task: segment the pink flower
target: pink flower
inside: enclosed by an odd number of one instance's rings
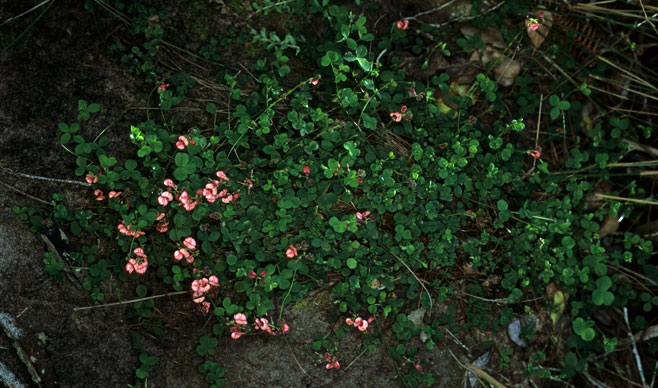
[[[161,220],[165,217],[165,213],[161,212],[159,212],[156,218],[156,221],[160,221]]]
[[[144,250],[140,247],[136,248],[135,248],[133,252],[135,255],[143,259],[146,259],[147,257],[147,256],[144,252]]]
[[[370,215],[370,211],[366,211],[362,213],[361,213],[357,211],[356,214],[356,218],[358,221],[362,221],[368,219],[366,218]]]
[[[537,16],[537,18],[527,18],[525,22],[528,31],[535,31],[541,26],[543,19],[543,12],[539,12]]]
[[[89,174],[86,174],[85,177],[85,181],[90,184],[96,183],[98,182],[98,178],[97,176],[93,176]]]
[[[164,233],[168,231],[168,229],[169,221],[163,221],[165,222],[161,222],[156,225],[156,230],[161,233]]]
[[[324,357],[327,362],[328,362],[325,367],[327,370],[334,369],[340,369],[340,365],[337,358],[332,356],[328,353],[325,353]]]
[[[96,196],[96,200],[99,201],[101,201],[105,199],[105,197],[103,191],[99,189],[95,189],[97,190],[94,190],[94,195]]]
[[[131,273],[135,270],[138,274],[142,274],[145,273],[148,267],[148,262],[145,257],[140,259],[139,260],[138,262],[135,258],[130,258],[125,268],[127,272]]]
[[[261,330],[269,331],[270,329],[268,320],[265,318],[257,318],[255,321],[255,326],[256,330],[260,329]]]
[[[219,282],[217,277],[213,275],[212,275],[208,278],[209,284],[214,287],[215,287],[219,286]]]
[[[139,237],[145,234],[144,232],[140,231],[132,231],[129,226],[127,226],[122,223],[117,226],[117,228],[120,233],[129,236]]]
[[[165,191],[161,193],[157,200],[160,205],[165,206],[171,201],[174,199],[173,195],[169,192],[167,191]]]
[[[188,237],[184,239],[183,243],[188,249],[192,251],[196,250],[196,244],[197,246],[196,240],[192,237]]]
[[[398,112],[391,112],[390,115],[393,119],[394,121],[399,122],[400,122],[402,118],[402,114]]]
[[[164,185],[173,189],[177,189],[177,185],[174,183],[172,179],[170,179],[168,178],[163,181]]]
[[[397,21],[396,25],[398,29],[406,30],[407,29],[409,24],[409,20],[401,20]]]
[[[416,370],[420,371],[422,370],[422,366],[421,368],[420,364],[415,364],[414,366]]]
[[[223,171],[219,170],[216,173],[217,177],[221,180],[227,181],[228,183],[229,179]]]
[[[369,324],[374,321],[374,317],[369,318],[368,320],[364,320],[363,318],[359,317],[358,317],[354,319],[350,318],[346,318],[345,321],[347,325],[353,326],[357,328],[361,331],[368,331]]]
[[[174,252],[174,258],[179,261],[183,259],[183,258],[187,259],[191,256],[189,252],[185,249],[179,249]]]
[[[176,143],[176,147],[181,150],[183,150],[189,145],[189,141],[187,138],[187,137],[181,135]]]
[[[287,250],[286,251],[286,255],[290,260],[298,255],[298,253],[295,247],[291,244]]]
[[[311,84],[315,86],[316,85],[318,84],[319,80],[319,79],[320,78],[317,77],[313,78],[310,82]]]
[[[234,323],[237,325],[247,325],[247,318],[245,314],[241,313],[237,313],[233,315],[234,320]]]
[[[110,198],[114,198],[119,196],[123,193],[120,191],[111,191],[108,193],[108,197]]]
[[[201,303],[201,309],[206,315],[209,311],[210,307],[210,302],[205,301]]]
[[[259,274],[258,275],[255,271],[251,270],[250,272],[249,270],[248,276],[254,279],[262,278],[263,277],[268,273],[267,271],[263,271]]]
[[[193,302],[196,303],[201,303],[204,301],[205,297],[203,294],[203,292],[197,291],[196,290],[193,294]]]
[[[401,109],[400,113],[404,114],[407,110],[407,106],[405,105],[404,104],[401,108]]]
[[[537,149],[536,149],[529,153],[535,159],[539,159],[541,156],[541,152]]]
[[[303,167],[302,171],[307,177],[310,173],[310,166],[307,165]]]
[[[290,329],[289,325],[287,323],[283,323],[282,328],[281,326],[281,331],[283,334],[287,333]]]
[[[246,333],[239,328],[237,327],[232,327],[231,329],[230,327],[231,337],[232,338],[238,340],[241,336],[245,334]]]

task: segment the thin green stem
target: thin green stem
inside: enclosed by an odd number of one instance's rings
[[[18,41],[31,29],[34,25],[49,9],[55,1],[56,0],[51,0],[47,7],[35,18],[35,20],[30,23],[27,28],[20,33],[18,37],[17,37],[7,46],[0,53],[0,57],[1,57]]]
[[[281,321],[283,311],[286,301],[290,294],[295,281],[296,275],[297,270],[295,270],[292,277],[291,284],[288,291],[285,296],[282,302],[281,309],[280,307],[279,315],[277,323],[280,323]]]

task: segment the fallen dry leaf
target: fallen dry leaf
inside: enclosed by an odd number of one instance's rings
[[[608,235],[613,234],[618,230],[619,224],[618,217],[607,215],[603,220],[600,225],[598,233],[601,239],[602,238]]]
[[[508,87],[512,85],[520,72],[521,68],[521,64],[516,60],[505,56],[501,56],[497,53],[494,53],[494,58],[499,59],[500,63],[496,67],[494,70],[496,76],[496,80],[503,86]]]

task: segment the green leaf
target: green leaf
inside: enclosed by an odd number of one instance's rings
[[[189,162],[190,159],[188,154],[186,153],[178,153],[175,157],[175,164],[180,167],[186,166]]]
[[[87,111],[90,113],[95,113],[99,111],[100,110],[100,106],[97,104],[95,103],[93,103],[89,105]]]
[[[174,178],[178,181],[182,181],[186,179],[188,175],[188,170],[185,168],[179,167],[175,169],[173,174]]]
[[[105,155],[100,155],[99,158],[100,163],[101,167],[105,168],[109,168],[115,165],[117,162],[116,158],[112,157],[108,157]]]
[[[147,292],[147,287],[143,285],[138,285],[136,288],[136,293],[138,297],[142,298],[146,296]]]
[[[214,115],[215,113],[216,115],[217,108],[215,104],[213,103],[208,103],[205,108],[207,112]]]
[[[497,206],[499,211],[504,211],[508,210],[508,204],[505,200],[501,199],[499,201],[498,199]]]
[[[549,99],[549,102],[552,106],[557,107],[560,101],[557,95],[551,95]]]
[[[125,168],[128,170],[135,170],[137,167],[137,162],[134,160],[130,159],[125,162]]]
[[[348,268],[351,269],[355,269],[357,266],[357,261],[353,258],[349,258],[346,263]]]
[[[554,120],[558,118],[560,114],[560,111],[558,107],[553,107],[555,108],[551,109],[550,114],[551,119]]]

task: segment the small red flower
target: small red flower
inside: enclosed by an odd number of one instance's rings
[[[402,118],[402,114],[399,112],[391,112],[390,115],[393,119],[394,121],[399,122],[400,122]]]
[[[307,177],[310,173],[310,166],[306,165],[305,165],[302,170],[302,171]]]
[[[401,20],[397,21],[396,25],[398,29],[406,30],[408,28],[409,24],[409,20]]]
[[[537,149],[536,149],[529,153],[535,159],[539,159],[541,156],[541,152]]]

